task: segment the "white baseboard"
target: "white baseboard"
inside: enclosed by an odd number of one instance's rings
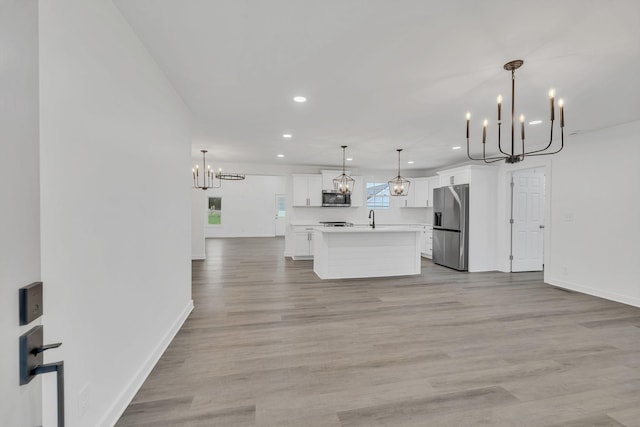
[[[206,254],[202,253],[204,254],[192,254],[192,260],[206,260]]]
[[[193,300],[190,301],[174,322],[164,336],[132,379],[126,386],[97,425],[101,426],[108,427],[114,426],[134,397],[175,336],[182,326],[194,307]]]
[[[637,307],[640,307],[640,299],[628,296],[589,287],[559,279],[553,278],[549,278],[544,281],[550,285],[586,294]]]

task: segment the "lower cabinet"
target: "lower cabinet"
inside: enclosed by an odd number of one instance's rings
[[[295,227],[294,236],[294,249],[293,258],[307,258],[313,256],[313,231],[311,228],[303,227]]]
[[[421,255],[427,258],[432,259],[432,252],[433,230],[433,226],[423,226],[423,229],[421,243]]]

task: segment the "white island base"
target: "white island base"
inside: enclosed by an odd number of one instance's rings
[[[420,243],[420,229],[404,227],[382,227],[373,229],[369,227],[319,227],[314,230],[314,272],[322,279],[360,278],[411,275],[421,274]]]

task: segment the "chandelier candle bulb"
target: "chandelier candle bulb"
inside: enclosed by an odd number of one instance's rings
[[[468,112],[467,111],[466,118],[466,137],[468,140],[469,136],[470,118],[470,113]]]
[[[521,128],[521,139],[524,140],[525,138],[525,134],[524,115],[521,114],[520,116]]]
[[[564,128],[564,103],[563,99],[559,99],[558,103],[560,110],[560,124],[561,128]]]
[[[550,102],[550,115],[551,121],[553,121],[555,117],[554,116],[554,99],[555,93],[553,89],[552,88],[549,92]]]
[[[501,119],[501,112],[502,96],[500,95],[499,94],[497,98],[498,110],[498,123],[500,123]]]
[[[485,119],[484,121],[483,130],[483,138],[482,143],[485,144],[486,142],[486,131],[488,123],[488,120]]]

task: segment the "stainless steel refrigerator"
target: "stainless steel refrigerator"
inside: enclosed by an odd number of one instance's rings
[[[433,261],[438,264],[461,271],[468,271],[468,235],[469,221],[468,217],[469,195],[469,184],[442,187],[434,189],[434,199],[433,210],[434,214],[433,233]]]

